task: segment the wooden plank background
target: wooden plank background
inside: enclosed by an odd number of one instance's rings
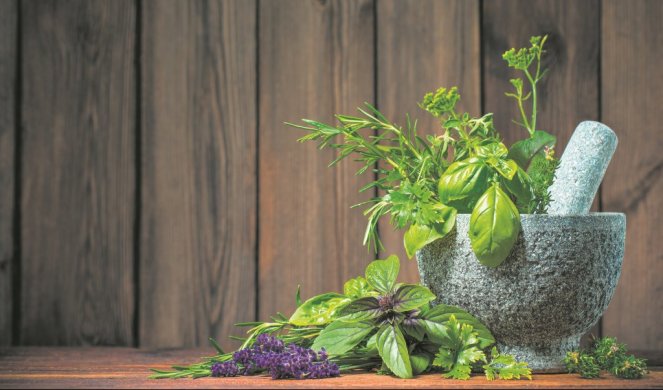
[[[510,74],[500,56],[509,47],[526,45],[529,35],[550,34],[547,62],[552,71],[542,85],[540,127],[558,135],[560,155],[577,122],[585,119],[602,120],[617,132],[621,142],[594,209],[628,214],[627,248],[621,282],[598,332],[616,336],[647,355],[662,356],[663,241],[660,237],[662,157],[658,107],[662,102],[663,8],[661,1],[445,0],[272,0],[121,0],[0,0],[0,345],[124,345],[156,348],[204,345],[208,336],[219,338],[226,347],[233,323],[293,310],[296,287],[301,283],[304,296],[342,288],[342,281],[358,274],[374,256],[361,245],[365,224],[361,210],[348,207],[377,194],[357,192],[368,178],[354,175],[357,165],[350,161],[330,170],[333,153],[294,142],[302,134],[282,124],[305,116],[331,122],[333,113],[351,113],[364,102],[372,103],[401,124],[407,111],[420,120],[418,128],[434,132],[438,125],[415,106],[424,93],[440,86],[459,85],[464,109],[472,113],[495,112],[495,124],[509,143],[525,134],[509,122],[515,105],[504,96]],[[387,248],[378,256],[402,252],[402,236],[384,223],[379,230]],[[411,261],[404,267],[403,278],[417,281],[416,265]]]

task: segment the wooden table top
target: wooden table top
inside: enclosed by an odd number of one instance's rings
[[[592,380],[582,379],[576,375],[560,374],[534,375],[533,380],[507,381],[487,381],[481,376],[475,376],[468,381],[444,380],[439,374],[422,375],[410,381],[371,373],[349,374],[336,378],[317,380],[276,380],[263,376],[226,378],[176,379],[148,380],[149,368],[167,368],[172,365],[194,363],[199,357],[211,354],[210,349],[186,350],[152,351],[127,348],[56,348],[22,347],[0,349],[0,388],[211,388],[358,388],[512,388],[516,387],[543,388],[663,388],[663,367],[654,368],[646,378],[639,380],[622,380],[605,373],[600,379]]]

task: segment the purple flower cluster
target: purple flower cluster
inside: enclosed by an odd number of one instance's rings
[[[212,364],[212,376],[219,377],[224,377],[242,375],[249,375],[261,371],[267,371],[275,379],[293,378],[298,379],[313,379],[339,376],[340,372],[336,364],[328,361],[328,357],[324,349],[318,353],[308,348],[304,348],[293,344],[285,346],[283,342],[275,337],[264,334],[260,334],[251,348],[241,350],[234,352],[232,361]]]

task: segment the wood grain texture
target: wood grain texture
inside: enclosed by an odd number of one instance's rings
[[[378,68],[377,100],[378,108],[390,119],[404,126],[406,113],[417,119],[419,132],[423,134],[438,134],[441,130],[436,120],[418,107],[417,103],[421,101],[425,93],[444,87],[458,86],[462,99],[458,109],[467,111],[474,115],[480,115],[480,71],[479,2],[458,0],[428,0],[424,1],[398,0],[382,0],[377,2],[378,44],[377,48]],[[396,252],[402,260],[402,279],[418,283],[419,276],[415,260],[405,262],[406,256],[403,246],[403,231],[395,231],[386,219],[380,223],[380,235],[385,247],[382,257]]]
[[[21,244],[22,262],[20,343],[51,345],[56,344],[131,344],[134,306],[133,265],[133,230],[135,195],[135,81],[134,62],[135,8],[133,2],[112,0],[91,2],[82,0],[69,2],[51,1],[21,2],[22,14],[27,22],[22,24],[23,44],[22,155]]]
[[[247,0],[177,1],[150,1],[143,2],[142,79],[142,165],[140,300],[140,345],[151,347],[166,347],[208,345],[208,337],[216,337],[225,348],[235,344],[228,341],[228,335],[238,333],[231,324],[242,321],[253,321],[255,316],[256,228],[256,147],[256,2]]]
[[[355,113],[356,107],[373,100],[373,2],[369,0],[349,1],[260,1],[260,112],[259,149],[260,153],[259,292],[260,317],[264,319],[278,311],[289,314],[295,307],[294,295],[298,284],[302,284],[302,298],[328,291],[341,291],[345,280],[363,273],[365,266],[372,257],[362,243],[366,220],[359,209],[349,207],[374,195],[357,193],[368,178],[354,174],[358,166],[355,162],[345,161],[333,168],[326,167],[336,156],[333,150],[318,151],[314,143],[298,144],[295,140],[303,135],[302,131],[284,126],[283,122],[298,122],[300,118],[309,118],[332,123],[334,113]]]
[[[510,122],[520,118],[515,100],[503,94],[513,91],[509,79],[521,76],[520,72],[510,69],[502,58],[502,53],[511,48],[529,47],[530,36],[549,34],[543,64],[550,71],[539,84],[539,104],[537,128],[554,134],[558,138],[557,155],[561,155],[577,124],[584,120],[599,120],[599,102],[598,70],[599,62],[599,1],[543,0],[498,0],[483,2],[483,30],[482,41],[484,53],[484,93],[485,111],[495,113],[494,124],[508,145],[527,136],[527,130]]]
[[[620,282],[603,321],[604,334],[615,336],[632,348],[651,351],[663,350],[663,330],[661,326],[663,303],[660,296],[663,291],[663,245],[660,222],[663,217],[661,193],[663,189],[663,140],[659,123],[660,105],[663,100],[663,79],[659,65],[663,60],[663,2],[638,0],[629,2],[607,1],[603,3],[602,28],[602,114],[604,122],[616,132],[619,138],[619,144],[603,183],[603,202],[605,210],[624,212],[627,216],[626,250]]]
[[[17,66],[17,24],[18,19],[17,4],[15,0],[0,0],[0,345],[10,345],[12,341],[13,284],[12,279],[13,269],[14,243],[13,232],[14,228],[15,156],[15,136],[16,126],[15,121],[16,93],[15,82]]]
[[[212,354],[212,350],[173,350],[160,352],[122,348],[15,348],[0,350],[0,388],[345,388],[406,389],[460,388],[469,389],[549,388],[570,389],[596,389],[663,388],[663,370],[654,367],[645,378],[638,380],[622,380],[605,373],[598,379],[582,379],[576,374],[558,374],[534,375],[532,380],[502,380],[488,381],[480,375],[474,375],[468,381],[444,379],[437,373],[425,374],[409,380],[371,373],[354,373],[335,378],[312,380],[273,380],[268,376],[243,376],[232,378],[169,379],[153,380],[148,379],[150,368],[167,369],[171,366],[197,362],[201,357]]]

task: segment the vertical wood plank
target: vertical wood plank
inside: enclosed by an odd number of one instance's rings
[[[419,131],[423,134],[440,134],[440,127],[436,120],[418,107],[417,103],[421,101],[425,93],[444,87],[458,86],[462,98],[458,107],[475,115],[480,115],[480,66],[479,1],[445,0],[441,1],[382,0],[377,2],[378,41],[377,54],[378,62],[377,107],[390,119],[404,126],[406,113],[417,119]],[[419,278],[416,261],[408,261],[403,246],[403,231],[395,231],[385,219],[379,226],[381,238],[385,247],[382,257],[395,253],[402,259],[401,276],[405,281],[418,282]]]
[[[531,36],[549,34],[545,49],[544,65],[550,71],[539,84],[539,105],[537,127],[557,136],[556,156],[560,157],[577,124],[582,120],[599,120],[599,5],[598,1],[509,0],[485,1],[483,7],[484,91],[485,112],[494,112],[494,125],[505,139],[507,146],[527,136],[527,130],[514,124],[511,120],[520,118],[515,101],[503,94],[513,89],[508,79],[522,76],[508,67],[502,57],[502,53],[512,47],[527,47]],[[588,334],[600,335],[600,325],[596,325]],[[596,200],[593,210],[598,210]],[[583,343],[589,342],[584,338]]]
[[[630,2],[604,1],[602,16],[602,75],[601,79],[602,113],[604,122],[616,132],[619,138],[619,144],[603,184],[603,202],[605,210],[627,213],[626,250],[620,282],[603,321],[604,334],[617,337],[632,349],[652,353],[663,350],[663,329],[661,325],[663,306],[660,294],[663,289],[663,250],[660,221],[663,217],[661,203],[663,160],[660,121],[660,105],[663,100],[663,81],[660,65],[663,60],[663,1],[628,1]]]
[[[93,1],[22,1],[22,14],[27,22],[22,24],[23,43],[22,156],[21,243],[22,263],[20,340],[22,344],[50,345],[55,344],[131,344],[134,306],[133,269],[133,230],[135,195],[135,80],[134,63],[135,9],[133,1]]]
[[[507,145],[527,136],[527,130],[516,125],[510,121],[519,118],[517,106],[514,100],[503,95],[513,89],[508,80],[521,75],[506,66],[501,53],[513,47],[529,47],[529,36],[549,34],[545,49],[544,66],[551,69],[540,83],[539,104],[537,127],[556,135],[558,139],[557,155],[560,156],[577,124],[584,120],[598,120],[599,89],[598,84],[599,42],[599,3],[594,0],[580,2],[568,0],[557,1],[553,0],[498,0],[483,2],[483,32],[482,41],[484,52],[484,93],[485,111],[495,113],[494,122],[497,129],[504,137]]]
[[[17,25],[18,19],[17,4],[15,0],[0,0],[0,345],[10,345],[12,341],[12,321],[13,299],[12,266],[14,251],[13,235],[15,178],[15,96],[16,60]]]
[[[260,1],[260,97],[260,147],[259,294],[260,318],[266,318],[278,311],[288,313],[295,308],[294,296],[298,284],[302,284],[302,297],[322,292],[341,290],[346,279],[363,273],[364,267],[372,257],[362,243],[366,220],[359,209],[349,209],[354,205],[374,195],[357,193],[368,178],[353,175],[359,165],[349,160],[333,168],[326,167],[335,156],[332,150],[319,151],[313,143],[299,144],[295,140],[304,134],[300,130],[283,126],[284,121],[295,122],[302,118],[318,119],[325,122],[333,122],[333,113],[356,113],[354,108],[374,99],[373,58],[373,2],[369,0],[347,1],[308,1]]]
[[[208,345],[207,337],[216,337],[224,347],[237,346],[228,340],[228,334],[238,334],[232,323],[253,320],[255,315],[256,209],[257,186],[256,171],[256,2],[247,0],[177,1],[149,1],[143,1],[142,18],[142,167],[140,297],[140,345],[148,347],[172,347]]]

